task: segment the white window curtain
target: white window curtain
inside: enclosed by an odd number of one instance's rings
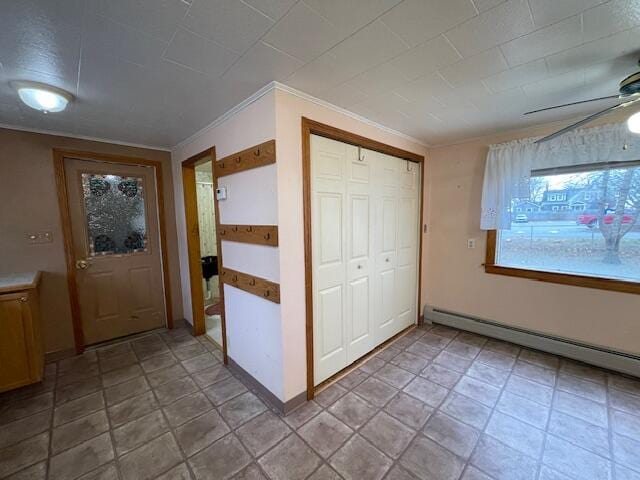
[[[481,230],[510,229],[511,223],[511,203],[513,199],[527,199],[530,194],[529,182],[532,171],[592,164],[605,164],[611,162],[636,161],[640,159],[640,136],[630,133],[625,123],[621,123],[576,130],[544,143],[536,144],[537,138],[522,139],[502,144],[490,145],[485,168],[481,209]]]

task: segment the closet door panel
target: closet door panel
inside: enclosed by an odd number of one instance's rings
[[[372,243],[373,237],[372,230],[373,216],[371,200],[372,191],[371,178],[371,166],[370,159],[357,155],[349,161],[349,177],[347,181],[347,193],[349,200],[346,231],[348,243],[347,281],[349,286],[347,300],[348,304],[347,308],[348,362],[351,363],[367,353],[375,346],[372,312],[372,285],[371,281],[372,271]]]
[[[398,227],[398,266],[412,265],[416,263],[417,242],[416,233],[417,198],[399,198],[399,203],[398,214],[399,218]]]
[[[398,319],[397,330],[400,331],[415,322],[417,317],[417,299],[419,240],[419,228],[420,222],[419,218],[420,192],[420,166],[404,161],[404,165],[400,169],[399,205],[398,240],[398,292],[397,315]]]
[[[343,368],[347,362],[347,288],[345,274],[347,261],[345,227],[348,204],[346,191],[347,163],[346,159],[348,151],[343,144],[325,139],[321,137],[311,136],[312,210],[312,274],[313,284],[314,376],[316,384],[324,380]]]
[[[318,292],[318,314],[316,321],[320,327],[318,330],[320,348],[318,352],[321,361],[325,361],[340,354],[344,346],[343,330],[342,325],[344,321],[343,314],[343,297],[344,297],[342,285],[338,285],[330,288],[323,289]]]
[[[370,286],[369,282],[369,278],[365,276],[349,283],[349,294],[351,306],[349,313],[350,319],[350,358],[355,356],[354,360],[358,358],[357,353],[352,351],[353,347],[360,351],[360,345],[369,343],[367,337],[370,337],[371,331],[369,318],[370,314],[369,302],[370,300],[369,290]],[[366,348],[365,344],[362,348]],[[365,350],[365,353],[369,350]]]

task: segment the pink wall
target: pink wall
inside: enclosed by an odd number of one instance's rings
[[[302,185],[301,140],[301,120],[303,116],[344,130],[422,155],[426,155],[426,147],[406,138],[361,121],[328,107],[282,90],[276,90],[276,115],[279,237],[281,251],[287,253],[280,256],[281,304],[285,374],[284,383],[284,393],[287,400],[306,390],[305,291]],[[421,297],[421,308],[425,303],[424,293]]]
[[[522,131],[487,137],[469,142],[430,150],[429,201],[429,244],[424,266],[427,276],[425,290],[427,303],[432,306],[531,330],[555,335],[629,353],[640,354],[640,296],[636,295],[554,284],[485,273],[483,266],[486,244],[486,233],[479,229],[480,201],[485,162],[489,144],[550,133],[559,127],[549,125]],[[476,250],[467,249],[468,238],[477,238]]]

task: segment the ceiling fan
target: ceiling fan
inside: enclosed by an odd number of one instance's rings
[[[608,99],[614,99],[625,100],[618,104],[590,115],[583,119],[558,131],[537,140],[535,143],[542,143],[553,139],[586,124],[600,117],[616,111],[624,109],[640,101],[640,72],[636,72],[622,80],[619,87],[619,94],[580,101],[535,110],[524,113],[524,115],[528,115],[544,111],[597,101]]]

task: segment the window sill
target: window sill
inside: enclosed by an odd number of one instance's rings
[[[540,271],[501,266],[493,264],[485,264],[485,271],[487,273],[516,277],[545,282],[605,290],[636,294],[640,294],[640,283],[579,275]]]

